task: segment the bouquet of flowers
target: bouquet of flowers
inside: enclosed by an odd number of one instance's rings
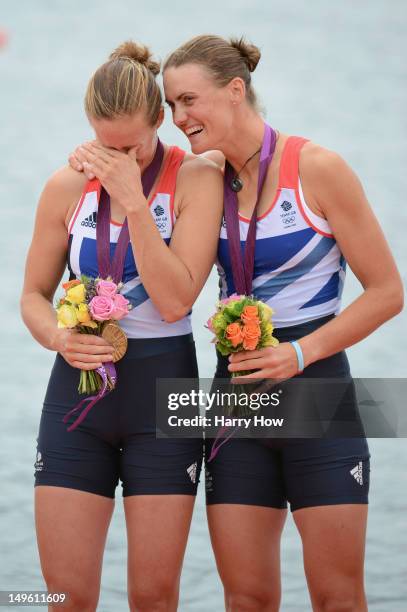
[[[218,351],[225,356],[243,350],[257,350],[265,347],[278,345],[278,341],[273,335],[272,315],[273,311],[267,304],[250,296],[240,296],[236,294],[219,301],[216,313],[207,321],[207,326],[215,335],[214,342]],[[233,374],[242,376],[241,372]]]
[[[207,327],[215,336],[213,340],[218,351],[224,356],[244,350],[249,351],[257,350],[271,346],[276,346],[280,343],[273,335],[272,315],[273,311],[267,304],[250,296],[234,294],[228,298],[218,301],[216,313],[207,321]],[[246,384],[234,389],[238,394],[249,390]],[[232,377],[243,376],[252,372],[250,371],[232,372]],[[233,405],[230,411],[235,412]],[[245,413],[244,409],[241,413]]]
[[[81,279],[72,280],[61,285],[66,293],[58,302],[56,306],[57,319],[59,328],[74,328],[80,333],[88,333],[103,336],[113,347],[113,362],[117,361],[125,354],[127,347],[127,337],[116,322],[127,315],[131,307],[128,300],[120,294],[121,284],[117,284],[109,279],[105,280],[81,276]],[[114,388],[116,380],[115,369],[101,367],[96,370],[81,370],[78,392],[84,394],[89,394],[99,391],[106,385],[108,391]]]

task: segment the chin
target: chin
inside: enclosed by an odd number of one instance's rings
[[[201,143],[190,143],[191,152],[196,155],[199,155],[204,153],[210,149],[207,144]]]

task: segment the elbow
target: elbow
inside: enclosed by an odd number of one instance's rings
[[[170,308],[165,310],[160,313],[163,319],[167,323],[174,323],[182,319],[189,314],[192,306],[188,305],[177,304],[179,305],[174,305]]]
[[[403,310],[404,306],[404,290],[402,285],[401,285],[399,290],[394,298],[394,307],[395,311],[394,312],[394,316],[398,314]]]
[[[392,286],[388,291],[386,302],[388,318],[389,319],[399,314],[403,310],[404,306],[404,290],[403,285],[400,280],[400,282]]]

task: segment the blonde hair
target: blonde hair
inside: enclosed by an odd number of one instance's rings
[[[186,42],[169,55],[164,64],[163,70],[172,67],[177,67],[189,63],[194,63],[204,66],[212,76],[216,84],[222,87],[226,85],[234,78],[239,77],[244,81],[246,88],[246,100],[254,107],[258,106],[256,96],[251,83],[251,74],[256,68],[261,56],[260,50],[255,46],[245,41],[243,37],[239,39],[235,38],[228,40],[216,35],[200,35]]]
[[[84,101],[86,114],[90,117],[100,119],[110,119],[125,115],[132,115],[140,110],[144,110],[151,126],[157,122],[162,103],[162,95],[155,77],[160,73],[160,63],[152,59],[152,55],[148,47],[131,41],[125,41],[110,54],[108,61],[98,68],[89,81]]]

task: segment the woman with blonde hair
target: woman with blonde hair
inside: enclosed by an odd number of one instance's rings
[[[115,50],[89,81],[84,106],[98,141],[88,147],[89,170],[97,177],[91,180],[67,167],[51,176],[40,198],[32,242],[28,255],[21,305],[24,321],[37,341],[57,354],[44,402],[38,440],[35,485],[36,526],[42,569],[49,593],[67,593],[63,609],[89,611],[97,609],[103,553],[118,481],[122,481],[128,541],[128,599],[132,610],[176,610],[181,569],[202,460],[202,439],[156,438],[156,378],[197,378],[197,367],[189,313],[207,277],[214,260],[221,217],[221,175],[215,165],[160,142],[156,133],[163,120],[161,92],[155,80],[160,68],[146,47],[128,41]],[[79,400],[77,389],[80,369],[92,370],[112,360],[112,347],[101,337],[57,328],[52,299],[67,264],[71,279],[104,276],[113,269],[123,283],[122,293],[133,307],[120,323],[129,340],[127,352],[118,365],[117,387],[96,405],[75,429],[68,432],[62,418]]]

